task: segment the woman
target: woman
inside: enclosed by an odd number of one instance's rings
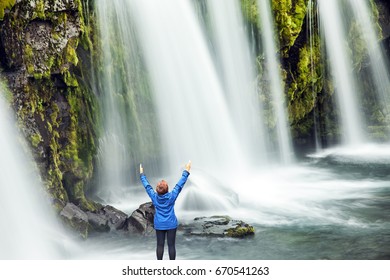
[[[163,258],[165,238],[167,236],[169,256],[170,260],[175,260],[176,256],[175,241],[178,222],[174,210],[174,205],[177,198],[187,180],[191,166],[191,160],[186,165],[184,170],[180,179],[172,191],[168,193],[168,185],[166,181],[162,180],[157,184],[156,191],[153,190],[146,177],[143,170],[142,164],[140,164],[140,179],[146,191],[151,199],[156,211],[154,218],[154,227],[156,231],[157,243],[156,255],[158,260],[162,260]]]

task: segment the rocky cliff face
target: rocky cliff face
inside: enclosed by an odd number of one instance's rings
[[[37,162],[41,170],[42,176],[58,210],[62,209],[69,200],[89,210],[95,207],[94,203],[87,201],[84,195],[84,186],[93,174],[93,159],[96,149],[95,144],[96,132],[94,128],[96,112],[96,105],[95,98],[82,81],[83,69],[82,64],[89,61],[80,61],[78,53],[82,41],[88,47],[86,30],[83,17],[83,7],[80,0],[16,0],[0,6],[4,15],[0,20],[0,52],[2,75],[8,80],[9,88],[14,93],[13,104],[23,131],[26,137],[30,142]]]

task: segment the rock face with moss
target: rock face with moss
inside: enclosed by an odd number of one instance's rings
[[[96,151],[95,143],[96,135],[94,128],[96,107],[95,98],[81,80],[82,73],[81,62],[77,54],[81,39],[85,34],[85,29],[82,11],[82,4],[80,0],[20,0],[18,1],[1,1],[0,12],[5,11],[4,17],[0,17],[0,47],[2,75],[8,80],[10,89],[13,93],[13,104],[23,131],[26,137],[30,142],[36,160],[41,170],[41,174],[59,212],[69,200],[86,210],[95,210],[95,204],[87,200],[84,194],[84,187],[93,174],[93,158]]]
[[[338,112],[335,108],[335,90],[331,75],[326,67],[327,63],[320,37],[317,11],[317,1],[299,0],[271,0],[271,4],[275,26],[275,38],[280,47],[279,52],[281,60],[281,70],[284,81],[286,102],[288,109],[288,115],[294,143],[297,146],[302,145],[306,148],[311,144],[315,144],[315,137],[319,138],[324,146],[340,141],[341,135]],[[354,60],[354,71],[361,81],[364,93],[363,100],[363,107],[368,121],[369,137],[375,140],[385,140],[385,131],[389,125],[388,117],[383,113],[385,110],[373,102],[375,95],[372,90],[372,82],[368,78],[368,70],[367,51],[363,43],[363,38],[357,23],[354,19],[347,27],[350,51]],[[370,0],[373,13],[373,20],[378,22],[377,28],[385,37],[384,45],[386,49],[390,50],[389,44],[390,24],[387,16],[390,12],[388,1],[380,0]],[[255,36],[256,42],[261,42],[261,36],[262,28],[260,23],[257,0],[241,0],[243,14],[250,28],[251,34]],[[257,60],[259,68],[259,80],[260,98],[267,104],[269,88],[267,81],[262,75],[265,68],[261,44],[256,49]],[[271,110],[267,110],[266,115],[266,123],[271,131],[274,127],[275,121]]]

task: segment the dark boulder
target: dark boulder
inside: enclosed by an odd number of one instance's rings
[[[135,210],[127,220],[127,230],[130,232],[135,233],[139,233],[144,235],[148,235],[153,233],[154,231],[154,219],[155,209],[152,203],[148,202],[143,204],[139,206],[139,208]]]
[[[86,213],[88,217],[88,221],[91,227],[94,231],[101,232],[105,232],[110,231],[110,227],[108,224],[108,217],[103,214],[96,213],[90,212],[86,212]]]
[[[181,225],[180,229],[184,231],[185,234],[200,236],[230,237],[237,238],[241,238],[254,235],[254,228],[248,224],[240,220],[234,220],[227,216],[213,216],[211,217],[201,217],[195,218],[193,222],[186,224]]]
[[[76,230],[83,238],[87,238],[88,234],[89,223],[88,222],[88,215],[77,206],[72,203],[67,203],[60,213],[60,216],[64,223],[68,225],[72,228]]]
[[[114,206],[107,205],[100,209],[97,214],[100,216],[103,215],[108,221],[108,225],[111,230],[117,230],[124,229],[128,215],[123,212],[113,207]]]

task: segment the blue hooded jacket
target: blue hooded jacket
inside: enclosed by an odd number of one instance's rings
[[[166,193],[162,195],[158,195],[156,191],[152,187],[149,183],[144,173],[140,174],[140,179],[147,193],[151,199],[156,211],[154,218],[154,228],[157,230],[166,230],[173,229],[177,228],[178,222],[174,210],[174,205],[177,198],[187,180],[190,173],[186,170],[184,170],[180,179],[176,185],[171,192]]]

